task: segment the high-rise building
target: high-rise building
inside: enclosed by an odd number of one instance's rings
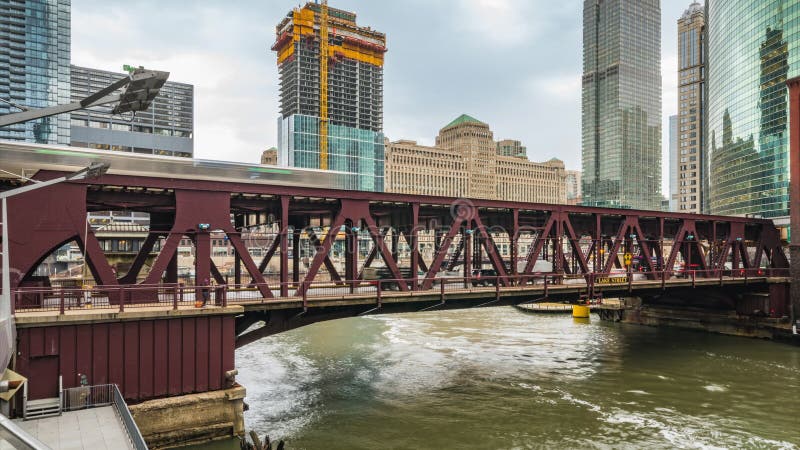
[[[527,151],[526,147],[522,145],[521,141],[517,140],[509,139],[505,139],[497,142],[497,154],[503,156],[508,156],[522,158],[527,159]]]
[[[673,115],[669,117],[669,199],[668,197],[669,210],[674,212],[678,210],[678,199],[679,195],[678,182],[678,128],[678,115]]]
[[[697,2],[693,2],[678,20],[678,76],[679,96],[678,101],[679,135],[678,141],[679,151],[677,171],[678,185],[677,212],[699,213],[703,212],[705,149],[704,129],[706,66],[705,49],[706,24],[704,7]]]
[[[564,162],[554,158],[542,163],[528,161],[527,157],[499,155],[495,150],[499,144],[492,140],[492,133],[488,125],[467,115],[463,115],[440,130],[436,146],[421,146],[414,141],[402,140],[386,144],[386,191],[405,194],[476,198],[525,202],[563,204],[566,198]]]
[[[731,215],[756,214],[771,218],[787,216],[789,207],[789,146],[787,79],[800,75],[800,53],[793,50],[800,45],[800,0],[774,0],[759,2],[747,0],[709,0],[708,5],[708,126],[707,143],[709,167],[709,205],[711,213]]]
[[[70,41],[71,37],[70,0],[0,0],[0,99],[27,108],[40,108],[70,103]],[[70,122],[69,113],[0,128],[0,138],[50,144],[70,144]],[[21,111],[16,107],[0,101],[0,115]]]
[[[495,194],[495,185],[497,146],[493,138],[493,134],[488,125],[466,114],[462,114],[440,130],[439,134],[436,139],[437,146],[446,149],[460,152],[466,159],[466,170],[468,175],[466,196],[473,198],[492,198]]]
[[[88,109],[71,112],[71,146],[149,154],[186,157],[193,156],[194,88],[189,84],[167,81],[146,111],[116,115],[111,114],[113,105],[98,106]],[[80,67],[72,65],[71,70],[71,89],[72,101],[78,101],[124,77],[129,74]]]
[[[276,41],[272,48],[277,54],[280,87],[279,150],[279,164],[297,167],[330,169],[350,173],[348,188],[369,191],[384,191],[383,80],[384,55],[386,51],[386,38],[384,34],[367,27],[357,25],[354,13],[314,3],[307,3],[301,8],[294,9],[276,26]]]
[[[581,182],[582,175],[581,171],[573,170],[566,170],[565,174],[566,204],[575,205],[582,203],[582,195],[581,191],[582,187],[582,180]]]
[[[661,139],[660,0],[584,0],[583,19],[582,136],[583,200],[584,205],[659,210],[661,206]]]

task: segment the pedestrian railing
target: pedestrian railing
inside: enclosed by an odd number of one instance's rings
[[[128,438],[135,450],[147,450],[147,446],[131,414],[117,385],[115,384],[103,384],[105,385],[87,386],[82,386],[64,389],[62,397],[63,399],[63,411],[73,411],[90,408],[112,406],[122,423]]]
[[[727,281],[749,282],[753,278],[789,277],[789,269],[759,268],[735,269],[635,271],[585,274],[534,273],[500,276],[461,277],[451,276],[423,277],[399,279],[294,281],[290,282],[227,284],[207,286],[191,286],[180,284],[97,286],[87,289],[50,287],[40,288],[20,288],[13,292],[15,312],[38,311],[56,311],[61,315],[71,310],[110,309],[121,311],[156,307],[178,309],[182,307],[221,306],[278,300],[287,301],[302,301],[304,306],[314,299],[374,296],[379,300],[388,293],[394,291],[391,295],[434,293],[444,298],[447,293],[494,291],[498,299],[501,292],[525,290],[543,290],[545,296],[553,288],[584,286],[588,296],[612,287],[618,290],[622,284],[631,292],[636,285],[658,283],[663,288],[672,283],[690,283],[693,287],[700,281],[715,280],[721,284]]]

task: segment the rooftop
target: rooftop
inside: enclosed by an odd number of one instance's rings
[[[460,125],[466,123],[473,123],[483,125],[489,125],[476,119],[466,114],[462,114],[447,125],[442,128],[449,128],[453,126]]]

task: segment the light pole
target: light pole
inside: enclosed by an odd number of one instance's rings
[[[146,110],[158,94],[169,76],[168,72],[149,70],[137,68],[127,77],[123,78],[77,102],[38,109],[29,109],[12,104],[23,111],[0,116],[0,127],[11,125],[41,118],[106,104],[116,103],[111,114],[121,114],[127,112],[134,112]]]
[[[83,180],[99,177],[107,171],[110,166],[106,163],[92,163],[91,165],[77,172],[51,180],[32,184],[0,193],[0,198],[2,202],[2,296],[0,296],[0,367],[5,368],[10,360],[14,337],[14,326],[11,314],[11,296],[10,273],[8,205],[7,199],[17,195],[54,185],[63,182]]]

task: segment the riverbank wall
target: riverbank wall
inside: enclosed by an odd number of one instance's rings
[[[653,304],[644,303],[638,298],[626,298],[621,305],[597,308],[596,312],[602,320],[606,320],[655,327],[670,327],[743,337],[768,339],[800,345],[800,335],[794,333],[788,316],[769,317],[767,313],[758,312],[743,315],[741,310],[733,309],[711,309],[697,306]],[[743,300],[751,303],[755,300],[750,298]]]
[[[246,389],[238,384],[231,388],[195,394],[146,401],[129,407],[134,419],[150,449],[153,450],[175,448],[195,444],[200,444],[244,435],[244,400]]]

